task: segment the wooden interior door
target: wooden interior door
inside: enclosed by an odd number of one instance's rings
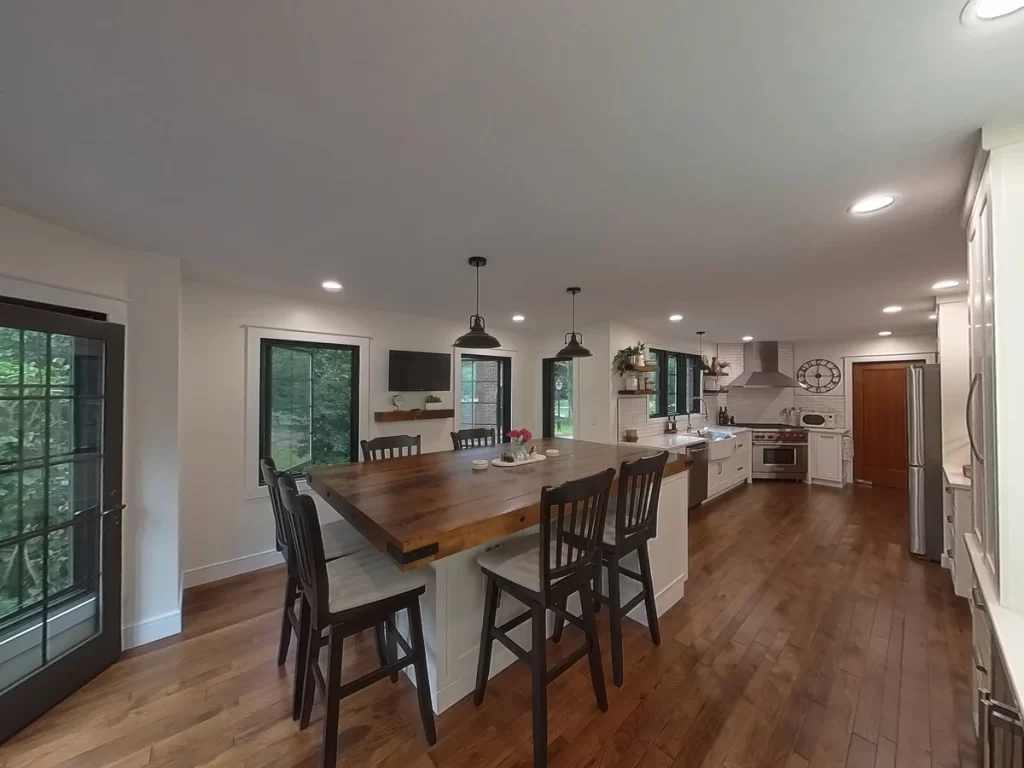
[[[854,479],[885,487],[906,490],[908,485],[906,406],[906,367],[924,361],[898,361],[900,362],[858,363],[853,364],[853,398]]]

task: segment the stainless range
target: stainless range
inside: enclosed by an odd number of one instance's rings
[[[778,423],[750,423],[736,425],[752,429],[752,479],[783,479],[804,480],[808,470],[808,430],[790,425]]]

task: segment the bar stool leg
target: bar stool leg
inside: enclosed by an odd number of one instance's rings
[[[588,655],[592,684],[599,709],[603,712],[607,712],[608,708],[607,694],[603,674],[603,669],[599,641],[599,636],[594,609],[593,610],[594,601],[589,589],[581,590],[581,604],[583,608],[583,620],[585,625],[589,651]]]
[[[433,746],[437,740],[433,709],[430,694],[430,685],[425,653],[425,646],[423,636],[421,612],[418,597],[414,597],[408,608],[414,655],[414,666],[416,674],[416,684],[420,713],[426,739],[429,745]]]
[[[310,722],[317,684],[313,669],[314,665],[319,664],[319,654],[321,646],[321,628],[311,619],[308,626],[307,641],[307,647],[302,686],[301,712],[300,719],[300,730],[305,730]]]
[[[661,642],[660,630],[655,599],[651,567],[647,543],[645,542],[638,550],[640,572],[643,579],[644,599],[650,633],[654,646],[660,646]]]
[[[608,564],[610,626],[611,636],[611,650],[613,674],[613,682],[619,688],[623,685],[623,661],[621,604],[619,562],[616,553]]]
[[[293,686],[293,703],[292,716],[295,721],[300,720],[307,671],[311,617],[309,604],[304,597],[300,595],[300,624],[297,635],[297,644]]]
[[[278,667],[285,664],[292,634],[294,630],[289,616],[294,607],[294,603],[298,592],[297,581],[290,573],[287,577],[282,614],[282,624],[279,644]]]
[[[530,654],[532,665],[532,691],[534,762],[535,768],[546,768],[548,747],[547,738],[547,694],[546,635],[546,611],[542,605],[532,605],[532,646]]]
[[[322,768],[335,768],[337,761],[338,735],[340,710],[340,695],[343,647],[344,639],[340,629],[331,627],[329,637],[329,662],[326,683],[325,717]]]
[[[478,661],[478,667],[476,687],[474,695],[474,702],[477,707],[482,703],[485,694],[489,673],[493,640],[491,629],[495,626],[497,609],[499,588],[496,581],[488,576],[486,580],[485,591],[485,603]]]
[[[557,644],[561,641],[565,622],[565,620],[561,614],[556,613],[555,616],[552,640],[553,643]],[[563,610],[567,610],[567,601],[564,601],[558,605]]]

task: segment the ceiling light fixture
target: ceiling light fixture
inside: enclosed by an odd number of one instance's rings
[[[706,359],[703,355],[703,337],[707,331],[697,331],[696,334],[699,338],[699,372],[703,374],[707,374],[712,372],[712,370]]]
[[[571,333],[565,335],[566,345],[555,357],[581,358],[588,357],[592,357],[592,352],[582,344],[583,337],[581,333],[575,332],[575,296],[582,291],[579,287],[570,287],[565,290],[572,295],[572,329]]]
[[[935,313],[928,315],[928,320],[937,320],[939,316]]]
[[[933,290],[944,290],[954,288],[960,285],[960,282],[956,280],[943,280],[935,283],[931,286]]]
[[[892,331],[882,331],[877,334],[882,337],[887,337],[892,335]]]
[[[525,321],[525,316],[520,314],[517,314],[512,316],[512,318],[513,322],[517,323],[521,323]]]
[[[683,319],[683,315],[679,314],[674,314],[669,317],[670,322],[679,322]]]
[[[748,335],[742,337],[742,341],[747,342],[753,341],[754,337]]]
[[[470,319],[470,330],[458,338],[454,343],[455,347],[474,349],[493,349],[501,346],[500,342],[493,336],[486,332],[485,320],[479,313],[479,268],[487,264],[487,260],[482,257],[470,257],[468,263],[476,269],[476,312]]]
[[[1024,0],[971,0],[965,7],[961,15],[962,22],[968,24],[975,20],[985,22],[1003,18],[1024,8]]]
[[[901,312],[903,309],[901,306],[895,305],[885,307],[882,311],[889,314]]]
[[[332,292],[336,292],[341,291],[343,287],[341,283],[335,280],[324,280],[322,283],[322,289]]]
[[[886,208],[894,204],[896,197],[890,194],[881,194],[866,197],[856,202],[849,208],[849,213],[857,215],[862,215],[872,213]]]

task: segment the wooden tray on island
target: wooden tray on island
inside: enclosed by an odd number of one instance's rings
[[[512,468],[545,461],[547,460],[547,456],[541,453],[533,453],[527,460],[509,463],[504,461],[500,457],[492,460],[491,464],[498,467],[507,468]]]

